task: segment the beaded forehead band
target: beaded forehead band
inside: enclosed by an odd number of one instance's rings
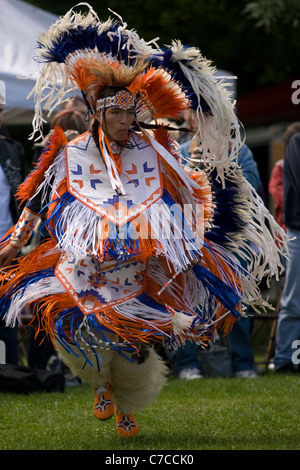
[[[116,108],[129,110],[130,109],[135,109],[135,102],[134,98],[130,92],[126,90],[121,90],[116,93],[116,95],[103,98],[97,100],[96,111],[99,112],[103,111],[108,108],[112,107],[116,107]]]

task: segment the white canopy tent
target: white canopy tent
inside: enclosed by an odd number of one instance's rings
[[[34,86],[36,78],[38,74],[39,65],[33,58],[38,39],[39,32],[48,30],[51,24],[57,20],[57,16],[23,1],[17,0],[0,0],[1,9],[0,22],[0,95],[4,96],[4,124],[10,125],[17,124],[30,124],[33,117],[34,102],[32,96],[28,101],[26,98]]]

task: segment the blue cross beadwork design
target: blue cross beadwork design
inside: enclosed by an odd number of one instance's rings
[[[155,180],[158,178],[151,176],[146,176],[147,173],[152,173],[155,169],[155,167],[148,167],[148,165],[147,161],[142,164],[143,171],[138,174],[138,170],[137,166],[133,163],[131,164],[131,168],[130,170],[126,170],[127,175],[130,175],[130,179],[128,180],[127,184],[135,184],[135,186],[139,186],[142,179],[143,180],[144,180],[147,186],[151,186],[151,181]]]
[[[88,181],[90,181],[90,185],[92,189],[97,190],[97,185],[102,183],[102,180],[98,178],[92,178]],[[78,176],[78,177],[83,175],[83,171],[82,166],[77,163],[77,169],[71,170],[71,172],[74,176]],[[90,164],[89,169],[90,175],[95,175],[101,172],[103,170],[97,169],[95,169],[94,164]],[[83,179],[75,179],[71,181],[73,182],[71,183],[76,183],[78,184],[80,188],[82,188],[84,184]]]

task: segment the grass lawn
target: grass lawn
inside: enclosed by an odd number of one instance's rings
[[[135,413],[140,426],[140,434],[134,439],[122,439],[116,435],[114,418],[104,422],[97,421],[92,414],[93,393],[89,386],[84,385],[65,389],[64,393],[35,393],[27,396],[0,393],[0,450],[132,450],[300,450],[300,396],[299,392],[300,376],[278,376],[271,373],[256,379],[229,379],[224,378],[183,381],[171,378],[157,400],[145,409]]]

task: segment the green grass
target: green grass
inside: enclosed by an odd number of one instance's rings
[[[122,439],[116,435],[114,418],[104,422],[97,421],[92,414],[93,391],[86,385],[67,389],[62,393],[35,393],[28,396],[0,393],[0,450],[135,450],[300,450],[300,396],[299,392],[300,376],[277,376],[270,374],[255,379],[205,379],[193,381],[182,381],[171,378],[157,400],[145,409],[135,413],[140,426],[140,434],[134,439]]]

